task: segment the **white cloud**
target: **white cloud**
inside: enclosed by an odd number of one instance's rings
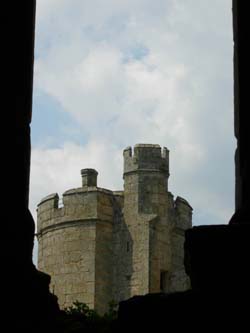
[[[32,151],[31,170],[31,183],[30,206],[34,217],[36,206],[42,198],[49,194],[57,192],[61,196],[63,192],[71,188],[81,187],[81,179],[80,170],[84,168],[94,168],[99,172],[98,181],[98,186],[114,189],[118,187],[122,188],[122,152],[118,151],[116,146],[103,141],[93,141],[83,146],[72,143],[66,143],[60,148],[44,148],[34,147]]]

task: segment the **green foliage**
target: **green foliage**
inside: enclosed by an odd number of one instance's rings
[[[65,310],[67,314],[76,315],[82,315],[88,319],[89,320],[95,320],[100,318],[99,314],[94,310],[90,309],[88,305],[77,300],[74,303],[73,301],[73,305],[67,308],[65,308]]]
[[[76,317],[81,318],[87,325],[91,333],[92,332],[101,333],[105,333],[114,332],[114,329],[117,317],[118,309],[118,305],[113,301],[109,302],[109,308],[107,312],[103,316],[97,313],[97,311],[90,309],[88,305],[77,300],[73,304],[73,305],[69,307],[64,309],[67,314]]]
[[[108,313],[107,311],[104,315],[104,317],[105,319],[110,321],[115,320],[117,319],[118,311],[118,304],[114,301],[113,300],[108,303],[109,307]]]

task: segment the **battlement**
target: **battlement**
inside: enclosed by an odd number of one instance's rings
[[[54,209],[58,208],[59,198],[58,193],[53,193],[41,199],[40,203],[38,205],[38,209]]]
[[[165,147],[161,148],[159,144],[135,144],[133,151],[131,147],[127,147],[123,152],[124,160],[124,175],[132,172],[141,170],[142,171],[156,171],[164,173],[169,177],[169,150]]]

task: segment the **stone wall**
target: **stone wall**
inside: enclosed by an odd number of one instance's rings
[[[188,202],[184,199],[180,197],[177,197],[174,203],[174,212],[173,210],[174,218],[174,224],[171,243],[172,245],[172,270],[173,272],[171,276],[171,291],[184,291],[190,288],[190,280],[185,271],[183,263],[184,251],[185,230],[186,230],[192,227],[192,209]]]
[[[113,220],[114,216],[113,203],[113,195],[111,191],[103,190],[98,189],[97,198],[97,206],[98,222],[96,225],[96,241],[95,264],[95,309],[100,313],[104,313],[107,309],[108,303],[114,299],[113,293],[112,286],[115,282],[113,278]]]
[[[113,250],[112,243],[112,224],[108,222],[99,222],[96,226],[96,249],[95,256],[96,254],[95,263],[95,309],[100,313],[104,313],[107,309],[108,303],[114,299],[112,292],[112,286],[115,282],[113,278],[112,265]]]
[[[73,302],[77,300],[87,303],[90,307],[94,307],[95,277],[96,225],[96,219],[79,219],[80,215],[73,203],[79,203],[80,199],[79,194],[75,196],[71,195],[72,201],[66,198],[64,207],[57,209],[58,196],[54,195],[43,200],[38,207],[38,236],[39,244],[38,265],[39,269],[51,275],[51,291],[58,296],[59,303],[62,308],[72,305]]]
[[[157,218],[150,223],[150,270],[150,286],[149,291],[150,293],[159,292],[168,292],[172,290],[170,284],[165,282],[163,287],[161,284],[161,278],[164,273],[166,275],[170,273],[172,269],[171,264],[171,256],[172,252],[170,234],[171,236],[171,230],[169,225],[163,220]]]
[[[130,289],[131,289],[132,262],[132,248],[133,246],[131,236],[127,224],[125,223],[123,211],[124,203],[124,193],[120,192],[119,194],[115,196],[113,204],[114,210],[113,238],[113,294],[115,302],[119,302],[130,297],[131,293]]]

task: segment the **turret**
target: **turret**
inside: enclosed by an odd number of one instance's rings
[[[138,171],[142,172],[159,172],[165,175],[167,181],[169,174],[169,151],[165,146],[162,150],[158,144],[136,144],[134,148],[134,153],[132,153],[132,148],[128,147],[124,150],[123,154],[124,158],[124,176],[129,173]]]
[[[124,188],[127,198],[125,204],[127,204],[128,209],[137,206],[138,212],[159,214],[159,210],[162,202],[164,206],[166,194],[168,190],[169,164],[169,153],[168,149],[164,147],[162,150],[159,145],[149,144],[136,144],[133,153],[131,147],[126,148],[123,153],[124,157]]]

